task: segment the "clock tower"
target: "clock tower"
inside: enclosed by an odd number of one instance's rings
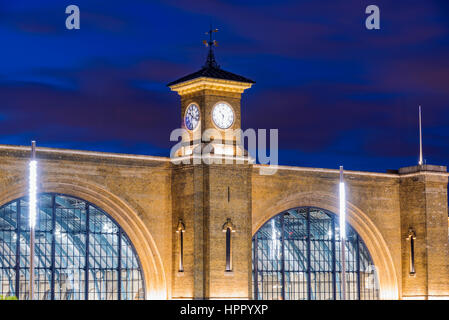
[[[171,90],[175,91],[181,96],[181,114],[183,127],[186,131],[183,140],[183,144],[176,156],[187,156],[193,154],[195,149],[200,146],[202,148],[211,141],[212,146],[211,153],[216,155],[237,156],[243,156],[245,153],[243,149],[236,146],[238,132],[233,131],[241,128],[241,96],[244,90],[251,88],[254,81],[239,75],[223,70],[216,62],[213,49],[218,43],[212,39],[212,33],[219,31],[215,29],[205,33],[210,35],[210,40],[203,42],[210,48],[205,65],[198,71],[183,77],[168,84]]]
[[[251,231],[251,181],[252,163],[245,151],[239,144],[240,136],[233,134],[235,129],[241,129],[241,94],[255,83],[251,79],[223,70],[216,62],[214,52],[217,42],[211,38],[217,29],[208,31],[210,39],[204,42],[209,49],[205,65],[198,71],[183,77],[168,84],[171,90],[176,91],[181,96],[181,114],[184,133],[182,140],[182,147],[177,150],[175,157],[191,160],[202,153],[207,145],[210,157],[221,159],[231,159],[231,162],[208,163],[204,161],[173,162],[172,187],[172,216],[173,236],[172,240],[173,259],[172,294],[173,298],[207,299],[224,298],[251,299],[251,276],[252,272],[251,253],[252,238]],[[232,161],[237,158],[244,161]]]

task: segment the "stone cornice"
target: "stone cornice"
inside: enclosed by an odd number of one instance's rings
[[[177,92],[180,96],[203,90],[212,90],[228,92],[235,93],[243,93],[247,89],[251,88],[252,84],[228,80],[216,79],[209,78],[205,77],[201,77],[189,81],[170,86],[170,89]]]
[[[449,172],[423,171],[404,174],[394,173],[385,173],[371,172],[357,171],[345,170],[344,173],[350,175],[373,176],[383,178],[403,178],[423,175],[434,176],[438,176],[449,177]],[[274,166],[255,164],[253,168],[268,172],[271,170],[296,171],[308,172],[329,173],[339,175],[339,169],[314,168],[306,167],[282,166],[283,165]]]
[[[152,161],[169,162],[171,158],[165,157],[161,157],[141,155],[123,154],[102,152],[88,151],[77,150],[61,149],[54,148],[38,147],[36,150],[37,154],[47,154],[75,156],[85,156],[102,158],[119,159],[139,160],[148,161]],[[24,154],[30,152],[30,147],[24,146],[0,145],[0,153],[17,153]]]

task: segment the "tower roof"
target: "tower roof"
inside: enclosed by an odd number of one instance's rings
[[[167,86],[171,87],[171,86],[199,78],[208,78],[226,80],[253,84],[255,81],[239,75],[224,70],[220,68],[216,61],[213,48],[217,46],[217,42],[212,39],[212,34],[218,31],[218,29],[213,30],[211,26],[211,30],[205,34],[211,35],[209,41],[204,40],[204,44],[209,48],[206,64],[198,71],[191,74],[185,76],[179,79],[169,83]]]
[[[220,67],[208,66],[207,65],[198,71],[191,74],[185,76],[168,84],[167,86],[172,86],[184,82],[198,78],[204,77],[209,78],[227,80],[248,83],[255,83],[254,81],[245,77],[223,70]]]

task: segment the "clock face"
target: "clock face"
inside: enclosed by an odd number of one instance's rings
[[[200,114],[198,106],[194,104],[191,104],[187,109],[185,115],[185,124],[187,129],[192,130],[196,129],[198,125],[200,117]]]
[[[229,104],[222,102],[217,104],[214,108],[212,112],[212,118],[216,126],[222,129],[226,129],[228,128],[233,124],[234,120],[234,114],[233,110]]]

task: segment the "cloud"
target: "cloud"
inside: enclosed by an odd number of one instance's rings
[[[180,125],[179,97],[166,87],[166,83],[197,70],[204,61],[206,50],[200,46],[204,30],[211,20],[219,27],[217,55],[219,64],[225,69],[257,80],[256,85],[244,95],[242,102],[242,126],[256,128],[279,128],[282,154],[318,160],[320,165],[334,166],[336,160],[355,163],[384,166],[391,161],[396,164],[414,159],[416,146],[416,109],[418,104],[423,104],[427,151],[439,162],[447,162],[449,79],[448,49],[449,26],[445,1],[376,1],[381,9],[381,31],[372,33],[364,28],[365,8],[371,1],[284,1],[266,0],[245,2],[212,0],[186,1],[137,1],[131,5],[112,0],[107,6],[81,0],[82,30],[78,33],[70,33],[64,28],[65,8],[63,4],[39,3],[28,2],[27,8],[14,2],[2,3],[0,13],[0,33],[8,44],[0,54],[0,129],[1,141],[28,144],[30,136],[45,144],[70,148],[107,149],[111,151],[141,152],[146,149],[161,153],[172,145],[168,140],[170,131]],[[298,160],[286,159],[291,165]]]
[[[159,83],[160,90],[147,90],[132,85],[132,79],[151,82],[151,71],[149,79],[145,79],[140,65],[159,65],[146,61],[129,68],[127,72],[122,73],[120,68],[111,66],[107,68],[103,66],[55,73],[49,72],[50,75],[73,80],[79,84],[79,90],[71,90],[46,84],[28,83],[24,82],[4,83],[0,84],[0,95],[2,99],[2,113],[7,116],[0,129],[0,135],[19,134],[25,130],[33,132],[43,141],[60,141],[60,137],[66,137],[67,143],[83,141],[87,143],[104,140],[131,141],[135,143],[151,143],[156,146],[168,148],[170,131],[178,124],[178,103],[176,95],[166,88],[164,83]],[[46,74],[42,69],[40,74]]]

